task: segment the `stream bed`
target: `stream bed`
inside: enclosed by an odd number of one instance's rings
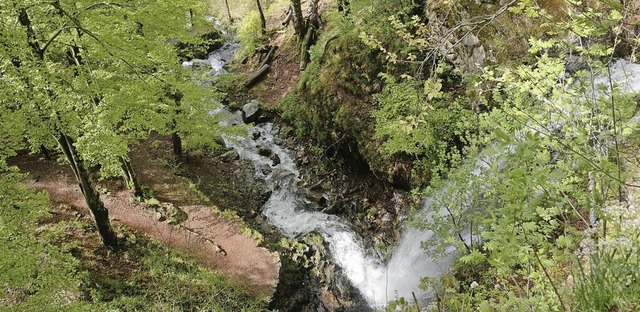
[[[249,129],[247,137],[239,137],[225,140],[227,147],[236,150],[241,158],[251,162],[254,168],[255,181],[261,181],[271,194],[261,210],[267,221],[287,237],[297,239],[311,233],[319,234],[324,240],[328,248],[331,259],[340,267],[343,274],[358,291],[372,310],[383,307],[388,301],[401,297],[410,300],[415,297],[422,302],[428,300],[429,294],[419,289],[421,277],[437,277],[449,271],[454,256],[450,256],[437,260],[429,256],[421,247],[421,242],[427,240],[434,234],[430,231],[405,228],[397,245],[392,251],[388,261],[383,261],[375,250],[365,247],[364,238],[359,235],[354,226],[337,216],[312,209],[302,190],[298,189],[300,173],[294,161],[294,153],[282,145],[282,140],[278,139],[278,128],[275,124],[267,122],[258,124]],[[182,65],[193,67],[202,65],[211,67],[210,75],[214,77],[226,72],[223,67],[226,62],[230,61],[238,48],[238,44],[227,42],[222,48],[210,54],[209,60],[193,60]],[[638,91],[640,87],[639,79],[624,74],[630,72],[640,72],[640,65],[620,61],[612,66],[615,78],[629,86],[625,91]],[[471,161],[468,169],[469,175],[482,176],[482,161]],[[423,211],[438,202],[428,197],[423,203]],[[446,200],[446,188],[433,196]],[[460,187],[476,188],[482,186],[470,185]],[[455,250],[448,250],[450,254],[455,254]],[[238,115],[237,123],[243,122]]]

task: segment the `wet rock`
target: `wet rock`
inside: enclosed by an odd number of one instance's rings
[[[309,158],[305,156],[306,157],[298,158],[295,161],[296,166],[301,167],[308,165],[310,162]]]
[[[252,136],[253,140],[256,140],[260,138],[261,137],[261,133],[258,131],[254,132],[253,131]]]
[[[235,150],[230,150],[224,153],[225,154],[220,155],[220,159],[225,162],[229,162],[240,159],[239,158],[239,155],[237,151]]]
[[[265,164],[260,166],[259,171],[260,174],[266,177],[268,175],[273,171],[270,165]]]
[[[382,223],[387,224],[391,223],[393,220],[393,218],[391,214],[387,212],[386,214],[385,212],[381,218]]]
[[[262,207],[269,199],[272,193],[272,191],[271,190],[261,189],[262,190],[258,190],[259,194],[258,196],[258,200],[260,204],[261,209]]]
[[[468,63],[470,68],[474,70],[477,69],[482,66],[486,57],[485,51],[483,46],[481,44],[480,46],[473,48],[472,54],[468,59]]]
[[[262,156],[266,157],[270,157],[272,154],[273,153],[272,150],[266,147],[262,146],[261,146],[259,147],[258,148],[257,153]]]
[[[367,311],[371,310],[361,297],[357,290],[353,288],[344,276],[340,267],[328,258],[328,251],[321,236],[316,234],[308,234],[301,240],[283,248],[280,252],[283,263],[280,273],[280,281],[269,308],[284,311]]]
[[[317,204],[321,207],[326,207],[329,201],[329,195],[319,192],[309,190],[305,195],[306,199],[313,203]]]
[[[570,55],[565,58],[565,70],[567,74],[567,76],[571,76],[575,74],[577,72],[588,68],[588,65],[586,61],[582,56],[576,55]]]
[[[281,162],[281,161],[280,157],[276,154],[274,153],[270,158],[272,161],[272,165],[275,166],[279,165]]]
[[[232,124],[239,124],[243,122],[243,114],[241,110],[237,110],[236,112],[235,110],[235,123]]]
[[[248,123],[257,122],[260,117],[262,114],[262,110],[259,102],[255,100],[251,100],[251,101],[244,105],[242,109],[242,118],[245,123]]]
[[[479,39],[474,35],[470,33],[468,35],[463,38],[462,43],[466,46],[470,47],[474,47],[480,44]]]
[[[322,210],[322,212],[335,215],[339,214],[343,211],[342,207],[344,207],[339,203],[334,203]]]
[[[223,137],[221,136],[219,136],[214,138],[214,142],[220,146],[225,146],[225,142]]]

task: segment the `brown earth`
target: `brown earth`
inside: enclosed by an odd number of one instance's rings
[[[188,218],[179,225],[173,225],[166,221],[161,221],[148,204],[138,202],[119,180],[109,180],[98,183],[98,188],[101,192],[101,198],[106,206],[115,225],[119,223],[194,257],[210,269],[242,284],[257,297],[270,297],[277,285],[280,264],[278,254],[261,247],[259,241],[242,233],[245,226],[240,219],[221,215],[215,207],[205,204],[205,199],[190,184],[186,178],[175,175],[167,140],[163,138],[153,138],[132,151],[132,165],[144,186],[152,189],[156,199],[177,205],[188,214]],[[90,215],[83,197],[69,166],[52,161],[48,161],[33,155],[24,154],[11,159],[11,164],[17,166],[24,172],[29,174],[26,184],[38,190],[43,190],[49,193],[53,208],[65,204],[86,217]],[[212,163],[203,163],[204,167]]]

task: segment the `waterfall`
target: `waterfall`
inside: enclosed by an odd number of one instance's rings
[[[423,277],[438,277],[448,272],[455,257],[455,248],[449,247],[445,252],[446,256],[433,258],[421,247],[421,243],[430,239],[433,235],[433,231],[410,228],[405,229],[388,262],[384,263],[375,253],[367,251],[362,240],[350,224],[340,220],[335,216],[307,209],[305,201],[296,185],[299,178],[299,173],[291,157],[291,152],[276,144],[274,138],[277,132],[272,124],[262,124],[254,127],[247,138],[240,138],[237,142],[228,144],[237,149],[240,156],[253,162],[258,177],[265,180],[273,192],[264,207],[263,214],[288,237],[295,238],[311,232],[317,232],[325,239],[336,263],[340,265],[351,283],[358,289],[371,307],[376,308],[384,306],[388,301],[400,297],[411,299],[414,293],[422,300],[429,297],[419,290],[420,282]],[[447,185],[425,200],[419,215],[435,210],[431,205],[439,205],[452,195],[448,190],[457,189],[456,196],[462,196],[458,200],[470,208],[476,204],[474,196],[483,190],[482,181],[503,162],[503,158],[512,150],[507,146],[498,152],[482,154],[464,166],[460,170],[471,178],[457,185]],[[640,65],[619,61],[611,66],[612,78],[624,92],[640,92]],[[258,147],[267,147],[277,154],[281,162],[275,166],[269,157],[259,155]],[[472,238],[463,231],[462,235],[468,243]],[[595,83],[609,82],[597,77]],[[446,211],[440,211],[441,215],[446,215]],[[258,136],[257,140],[250,139]]]
[[[263,207],[262,212],[270,223],[276,226],[285,235],[290,238],[296,238],[312,232],[319,233],[328,245],[332,256],[354,287],[358,288],[370,305],[381,305],[386,303],[386,297],[383,289],[379,289],[380,282],[385,280],[386,276],[385,265],[375,254],[367,251],[362,240],[350,224],[342,221],[336,216],[320,212],[308,210],[303,194],[298,190],[297,185],[300,174],[289,151],[275,143],[275,136],[277,132],[272,123],[256,125],[249,132],[248,137],[226,140],[227,146],[236,149],[241,157],[252,162],[255,168],[255,175],[258,180],[263,180],[272,193]],[[266,148],[279,157],[280,163],[274,164],[271,156],[263,156],[259,151]]]
[[[430,239],[434,234],[430,229],[422,230],[406,227],[387,264],[379,258],[377,253],[368,251],[362,239],[350,224],[335,216],[309,209],[302,192],[296,186],[301,176],[293,160],[292,152],[281,146],[276,138],[277,130],[273,123],[258,124],[250,129],[248,136],[225,140],[227,146],[238,151],[240,157],[253,163],[257,180],[262,180],[271,191],[271,195],[264,205],[262,212],[270,223],[274,225],[288,238],[297,238],[312,232],[319,233],[328,245],[333,258],[353,285],[357,288],[372,308],[382,308],[388,301],[399,297],[412,298],[414,293],[422,300],[430,295],[421,293],[419,288],[421,277],[438,277],[448,272],[455,257],[456,250],[452,247],[448,248],[444,257],[433,258],[421,248],[421,243]],[[499,158],[509,153],[508,147],[502,152],[494,153],[491,160],[483,154],[460,169],[473,178],[458,185],[447,185],[425,200],[420,213],[429,219],[433,214],[432,205],[439,205],[451,195],[448,190],[456,188],[459,200],[469,207],[474,207],[474,194],[482,189],[482,180],[496,168],[489,165],[503,162]],[[640,65],[618,60],[611,68],[612,78],[624,92],[640,92]],[[228,43],[219,51],[212,53],[208,60],[195,60],[184,66],[190,66],[198,62],[209,64],[217,76],[223,71],[222,66],[237,51],[237,45]],[[281,161],[274,162],[273,157],[261,155],[259,150],[266,148]],[[608,85],[608,79],[597,77],[594,82]],[[463,231],[462,236],[469,243],[473,238]],[[446,215],[446,211],[440,210],[441,214]]]

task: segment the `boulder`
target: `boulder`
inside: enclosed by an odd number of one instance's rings
[[[242,118],[245,123],[250,123],[258,121],[262,113],[262,110],[259,102],[255,100],[251,100],[251,101],[244,105],[242,109]]]

